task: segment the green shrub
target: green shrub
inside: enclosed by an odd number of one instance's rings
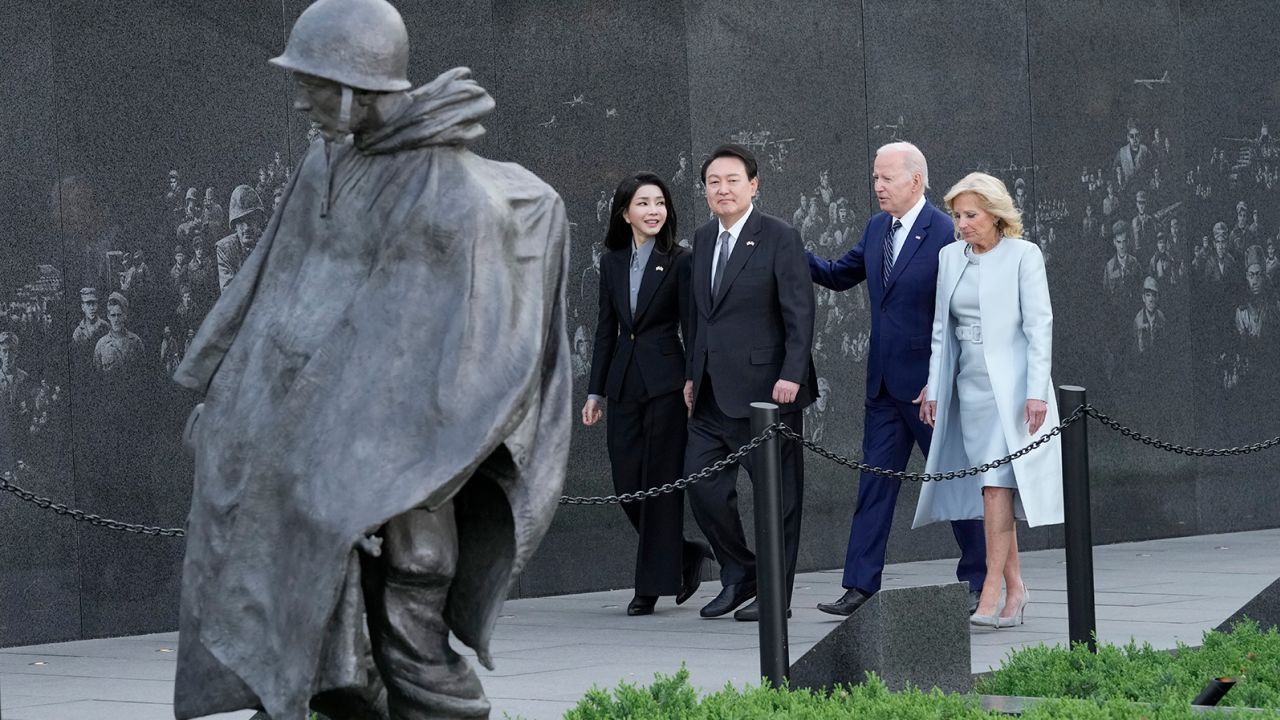
[[[1167,701],[1175,706],[1189,703],[1213,677],[1230,676],[1238,682],[1222,701],[1223,705],[1280,709],[1280,635],[1274,627],[1264,633],[1253,620],[1234,625],[1229,633],[1206,631],[1201,648],[1190,648],[1180,643],[1176,655],[1153,649],[1148,643],[1139,647],[1132,642],[1122,647],[1101,643],[1095,656],[1083,644],[1067,649],[1042,645],[1014,651],[997,671],[976,683],[975,692],[986,694],[1156,702]]]
[[[697,691],[688,684],[689,671],[683,667],[673,676],[656,675],[654,685],[641,687],[624,682],[611,691],[594,688],[564,716],[566,720],[757,720],[785,718],[799,720],[834,720],[838,718],[865,718],[869,720],[953,720],[986,719],[990,715],[980,709],[976,697],[914,690],[892,694],[879,678],[870,673],[865,684],[837,691],[830,696],[805,690],[779,690],[757,686],[738,689],[728,686],[699,700]]]
[[[1135,704],[1119,699],[1104,701],[1054,698],[1045,700],[1033,706],[1021,715],[1022,720],[1205,720],[1211,718],[1229,718],[1225,712],[1197,712],[1187,703],[1177,702],[1150,704]],[[1280,718],[1280,712],[1249,714],[1250,720]]]
[[[688,684],[689,672],[683,667],[673,676],[656,675],[654,685],[644,687],[624,682],[611,691],[594,688],[565,716],[565,720],[958,720],[992,720],[1009,716],[982,711],[976,695],[945,694],[937,689],[927,693],[914,689],[893,694],[877,676],[869,672],[865,684],[838,690],[829,695],[803,690],[776,690],[759,686],[740,689],[729,686],[700,700],[697,691]],[[1070,699],[1046,699],[1021,715],[1028,720],[1198,720],[1219,714],[1196,714],[1185,701],[1138,706],[1116,698],[1109,701]],[[1249,716],[1276,720],[1280,712]]]

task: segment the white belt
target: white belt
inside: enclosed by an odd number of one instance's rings
[[[961,326],[955,327],[955,335],[958,340],[962,340],[980,344],[983,342],[981,325],[977,324]]]

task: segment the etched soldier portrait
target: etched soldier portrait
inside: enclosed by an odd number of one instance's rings
[[[216,264],[220,291],[224,292],[256,245],[264,221],[262,204],[258,191],[247,185],[240,185],[233,190],[228,208],[228,222],[233,232],[217,241],[215,248]]]
[[[1136,213],[1131,221],[1132,233],[1132,250],[1141,256],[1144,249],[1149,251],[1153,242],[1157,224],[1156,218],[1149,212],[1148,193],[1144,189],[1136,192],[1135,201]]]
[[[1237,307],[1235,313],[1235,328],[1238,335],[1251,341],[1273,336],[1277,332],[1273,326],[1277,321],[1275,299],[1268,291],[1268,282],[1265,270],[1265,261],[1261,247],[1256,244],[1247,248],[1245,252],[1244,273],[1247,295],[1244,303]]]
[[[80,306],[82,317],[72,332],[72,341],[74,345],[83,347],[88,346],[90,353],[96,345],[97,340],[108,332],[109,328],[108,322],[99,316],[98,292],[96,288],[87,287],[80,290]]]
[[[1204,273],[1203,277],[1207,282],[1220,288],[1229,288],[1235,286],[1238,282],[1239,273],[1237,260],[1231,251],[1226,223],[1218,222],[1213,227],[1212,254],[1207,257],[1203,264]]]
[[[1158,348],[1163,341],[1166,331],[1166,320],[1163,311],[1158,307],[1159,285],[1155,278],[1149,276],[1144,280],[1142,292],[1142,306],[1138,311],[1133,323],[1137,353],[1144,353]]]
[[[0,332],[0,409],[11,415],[18,415],[29,400],[32,391],[30,374],[17,366],[18,359],[19,339],[14,332]]]
[[[1102,288],[1106,296],[1115,304],[1121,303],[1126,299],[1134,296],[1139,276],[1139,266],[1137,258],[1131,253],[1128,239],[1129,225],[1122,221],[1117,221],[1112,228],[1112,239],[1113,255],[1106,263],[1103,274]]]
[[[1149,149],[1141,141],[1141,134],[1136,125],[1130,122],[1126,134],[1127,142],[1116,152],[1114,164],[1118,172],[1118,177],[1121,184],[1127,184],[1136,174],[1145,169],[1151,158]]]
[[[112,292],[107,300],[107,320],[110,327],[109,331],[98,340],[94,350],[94,366],[101,374],[109,376],[122,376],[135,371],[143,355],[143,344],[139,336],[129,329],[129,302],[125,296],[118,292]]]

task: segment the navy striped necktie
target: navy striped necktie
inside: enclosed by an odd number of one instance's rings
[[[895,218],[885,235],[884,242],[882,276],[883,283],[887,286],[891,275],[894,262],[894,235],[902,226],[901,220]]]

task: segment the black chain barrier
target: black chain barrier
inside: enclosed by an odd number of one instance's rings
[[[782,422],[770,425],[759,435],[722,459],[691,475],[647,490],[608,496],[563,496],[558,500],[560,505],[606,505],[640,501],[683,489],[736,463],[767,440],[779,436],[799,442],[802,446],[820,456],[845,467],[900,480],[919,482],[936,482],[977,475],[1010,463],[1044,445],[1073,423],[1088,415],[1125,437],[1162,450],[1197,457],[1222,457],[1249,454],[1280,446],[1280,437],[1244,446],[1228,448],[1199,448],[1171,443],[1137,432],[1098,410],[1090,404],[1077,406],[1073,413],[1033,443],[1000,459],[965,469],[932,474],[890,470],[876,467],[844,457],[808,440]],[[185,537],[185,529],[152,527],[110,519],[70,507],[24,489],[13,482],[16,478],[13,472],[0,473],[0,491],[11,493],[22,500],[64,516],[99,527],[130,533],[164,537]],[[35,472],[19,460],[17,469],[29,473]]]
[[[1039,439],[1023,448],[1004,457],[981,465],[960,470],[929,474],[889,470],[872,466],[846,458],[805,439],[798,433],[784,426],[781,432],[784,436],[799,442],[806,448],[827,459],[844,466],[894,479],[923,482],[948,480],[980,474],[1007,464],[1031,452],[1047,443],[1054,437],[1060,435],[1062,431],[1087,413],[1088,406],[1080,406],[1069,416]]]
[[[1180,454],[1199,457],[1218,457],[1242,455],[1262,451],[1280,445],[1280,436],[1261,442],[1239,447],[1225,448],[1199,448],[1169,443],[1135,431],[1097,410],[1091,405],[1083,406],[1088,414],[1096,419],[1104,425],[1126,437],[1152,447]]]
[[[562,496],[558,502],[562,505],[604,505],[639,501],[682,489],[712,475],[737,462],[748,453],[787,427],[781,423],[776,423],[765,428],[761,434],[724,458],[689,476],[651,489],[618,495],[589,497],[579,496]]]
[[[187,534],[183,528],[164,528],[147,526],[114,520],[73,508],[24,489],[13,482],[16,478],[13,472],[6,471],[0,475],[0,491],[8,492],[23,500],[43,509],[48,509],[59,515],[67,516],[76,521],[85,522],[98,527],[130,533],[167,537],[183,537]],[[34,472],[24,462],[18,461],[18,469],[30,473]]]

